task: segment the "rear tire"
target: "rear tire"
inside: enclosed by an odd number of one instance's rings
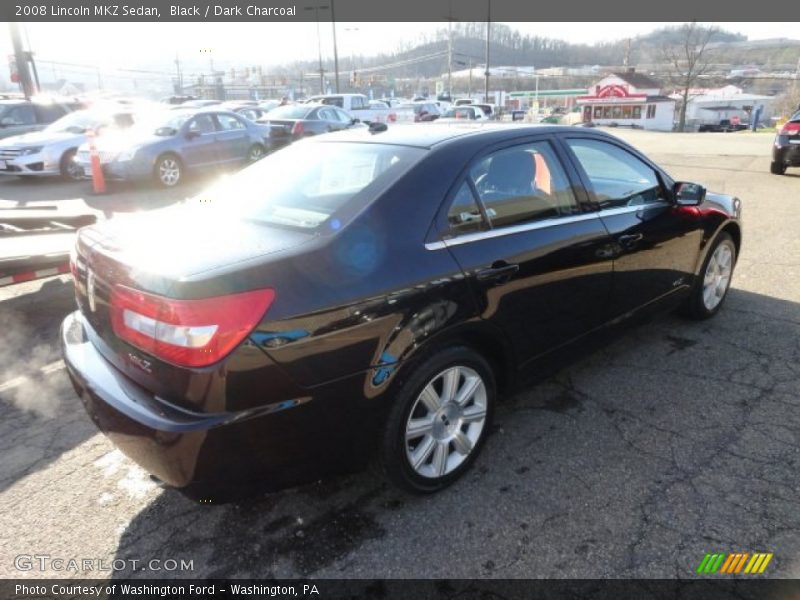
[[[680,314],[694,320],[703,320],[714,316],[720,309],[728,293],[736,260],[736,247],[730,234],[722,232],[717,237],[708,253],[687,301],[679,310]]]
[[[490,365],[480,354],[468,347],[459,346],[439,351],[416,362],[406,379],[398,382],[399,388],[387,420],[381,445],[381,461],[386,475],[398,487],[414,493],[431,493],[440,490],[454,482],[468,469],[479,453],[490,428],[496,396],[495,378]]]
[[[786,165],[780,162],[772,161],[770,167],[770,173],[777,175],[781,175],[785,174],[786,169]]]
[[[183,180],[183,167],[178,157],[173,154],[166,154],[159,157],[156,162],[154,169],[154,176],[155,180],[159,185],[169,188],[177,185]]]
[[[250,163],[256,162],[265,156],[265,147],[259,144],[254,144],[249,148],[247,156],[247,162]]]

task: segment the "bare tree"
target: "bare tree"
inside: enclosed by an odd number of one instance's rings
[[[718,33],[719,29],[715,27],[706,27],[699,25],[695,21],[676,27],[673,41],[665,43],[662,47],[663,58],[667,65],[669,83],[679,89],[680,98],[678,131],[684,131],[686,122],[686,114],[692,88],[697,87],[697,82],[709,69],[709,58],[708,45],[714,35]]]

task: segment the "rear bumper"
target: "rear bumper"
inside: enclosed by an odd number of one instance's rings
[[[90,326],[78,311],[64,319],[61,331],[62,350],[70,379],[87,412],[96,425],[123,453],[162,481],[192,496],[199,496],[255,486],[261,489],[276,489],[312,480],[325,473],[349,470],[354,465],[356,437],[348,426],[354,423],[348,401],[343,399],[341,384],[311,396],[278,402],[239,412],[200,413],[186,410],[153,395],[119,371],[101,355],[90,339]]]
[[[787,143],[776,146],[773,147],[773,160],[776,162],[791,166],[800,166],[800,143],[794,144]]]

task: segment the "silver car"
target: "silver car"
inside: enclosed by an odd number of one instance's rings
[[[99,132],[111,128],[115,129],[128,127],[135,121],[131,112],[112,112],[93,110],[81,110],[70,113],[51,124],[42,131],[15,136],[0,140],[0,175],[11,175],[23,177],[34,177],[59,175],[69,179],[77,180],[83,178],[83,169],[74,162],[77,148],[87,140],[87,131],[92,130]]]

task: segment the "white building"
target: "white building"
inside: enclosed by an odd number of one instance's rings
[[[675,100],[662,94],[661,84],[642,73],[636,73],[633,68],[623,73],[614,73],[603,78],[590,87],[588,95],[577,97],[577,104],[582,107],[583,121],[603,125],[635,126],[645,129],[671,131],[673,127],[675,108]]]
[[[773,114],[773,97],[769,96],[745,93],[740,87],[729,85],[721,88],[711,89],[690,89],[686,115],[687,125],[692,128],[696,128],[702,125],[719,125],[720,121],[731,120],[746,123],[751,122],[751,116],[761,105],[760,121],[768,121]],[[679,101],[681,97],[680,93],[675,93],[670,96]]]

